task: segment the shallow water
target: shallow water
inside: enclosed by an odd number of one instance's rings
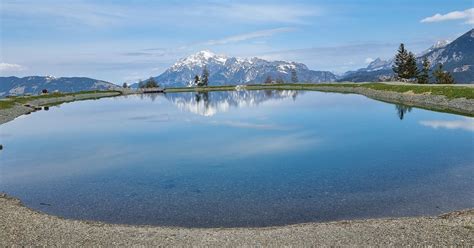
[[[21,117],[0,127],[0,138],[4,148],[0,153],[0,190],[21,199],[26,205],[44,212],[69,218],[96,220],[117,223],[196,227],[270,226],[305,222],[363,218],[432,215],[454,210],[474,207],[474,119],[455,115],[393,105],[372,100],[359,95],[294,91],[240,91],[236,92],[188,93],[119,97],[69,103]]]

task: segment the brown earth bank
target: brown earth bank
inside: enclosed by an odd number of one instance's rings
[[[285,226],[260,228],[187,228],[118,225],[87,221],[69,220],[37,212],[26,207],[17,199],[10,197],[5,194],[0,194],[0,246],[59,246],[63,247],[88,246],[120,246],[124,247],[135,246],[204,246],[208,247],[239,246],[290,246],[294,247],[311,246],[375,246],[382,247],[391,246],[395,247],[406,246],[453,246],[472,247],[474,243],[474,209],[453,212],[434,217],[413,217],[390,219],[375,219],[329,222],[325,223],[309,223]]]

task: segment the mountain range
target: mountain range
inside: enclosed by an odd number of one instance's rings
[[[44,89],[46,89],[51,92],[55,91],[66,92],[72,92],[92,90],[105,90],[117,87],[117,85],[105,81],[82,77],[64,77],[56,78],[52,76],[36,76],[22,77],[22,78],[11,76],[13,77],[0,77],[0,98],[9,95],[38,94]]]
[[[386,81],[394,79],[393,67],[393,59],[384,60],[379,58],[369,63],[367,67],[345,73],[340,77],[328,71],[320,71],[312,70],[302,63],[282,61],[269,61],[259,58],[244,58],[230,57],[215,54],[209,51],[202,51],[179,60],[164,72],[153,78],[163,87],[175,87],[192,86],[194,75],[201,75],[205,66],[210,72],[209,85],[229,85],[263,83],[269,75],[274,80],[281,79],[286,82],[291,82],[291,75],[294,70],[300,83],[314,83],[342,81],[362,82],[373,81]],[[474,28],[467,32],[453,41],[441,41],[417,55],[417,63],[421,66],[421,61],[426,57],[430,61],[432,70],[439,64],[443,64],[444,70],[451,72],[456,82],[461,83],[474,83]],[[19,78],[20,77],[0,77],[0,98],[7,95],[38,94],[43,88],[52,91],[71,92],[89,90],[103,90],[117,87],[117,85],[105,81],[82,77],[63,77],[57,78],[50,76],[34,76]],[[137,83],[131,87],[138,87]]]
[[[304,82],[316,83],[323,82],[332,82],[336,80],[336,76],[332,73],[328,71],[317,71],[311,70],[305,65],[301,63],[281,61],[269,61],[255,57],[250,59],[244,58],[229,57],[215,54],[209,51],[200,51],[200,52],[179,60],[163,73],[154,79],[161,85],[165,86],[192,86],[195,75],[200,75],[206,66],[210,74],[209,79],[209,85],[235,85],[240,84],[263,83],[269,75],[274,80],[281,79],[286,82],[291,82],[291,71],[295,70],[299,81]]]
[[[474,83],[474,29],[471,30],[451,42],[447,41],[440,41],[436,43],[431,47],[421,53],[417,57],[417,64],[421,67],[422,60],[426,57],[430,62],[431,66],[431,70],[435,69],[439,64],[443,64],[443,69],[451,73],[457,83]],[[369,64],[366,68],[362,68],[358,70],[346,72],[338,81],[366,82],[367,81],[385,81],[390,80],[394,77],[394,73],[392,69],[394,59],[384,60],[378,58]]]

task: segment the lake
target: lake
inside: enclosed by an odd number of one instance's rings
[[[434,215],[454,210],[474,207],[474,118],[379,102],[359,95],[296,91],[272,91],[268,90],[200,93],[172,93],[164,95],[133,95],[69,103],[27,115],[0,126],[0,142],[4,147],[0,154],[0,191],[19,198],[28,207],[65,218],[94,220],[115,223],[194,227],[233,227],[282,225],[298,223],[384,217]]]

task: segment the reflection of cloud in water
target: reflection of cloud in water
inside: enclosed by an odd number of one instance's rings
[[[157,122],[166,122],[171,120],[172,119],[168,116],[170,115],[163,114],[161,115],[151,115],[133,116],[126,119],[131,120],[142,121]]]
[[[15,159],[11,161],[5,161],[6,164],[15,164],[15,166],[7,166],[3,168],[4,174],[0,175],[0,179],[5,183],[36,183],[42,181],[47,181],[69,176],[77,176],[95,173],[99,171],[126,165],[130,160],[139,161],[143,156],[147,155],[146,151],[137,151],[126,146],[121,146],[111,143],[106,146],[71,147],[68,151],[64,153],[62,158],[56,157],[50,158],[56,154],[55,151],[46,151],[38,157],[25,159]],[[22,168],[20,171],[18,168]]]
[[[186,157],[194,159],[207,159],[215,157],[217,153],[222,158],[242,158],[246,157],[268,155],[273,154],[277,155],[283,153],[308,150],[313,149],[321,144],[321,139],[312,135],[305,133],[299,133],[297,134],[262,136],[258,136],[236,139],[225,145],[216,146],[212,148],[212,152],[210,152],[209,148],[205,146],[194,146],[189,149],[182,147],[181,148],[187,151],[179,156],[185,158]]]
[[[321,144],[321,140],[304,134],[294,134],[290,135],[279,136],[265,137],[255,137],[241,140],[241,141],[232,143],[225,147],[221,147],[221,148],[218,154],[224,154],[240,156],[252,156],[266,154],[270,154],[294,151],[298,150],[309,149],[313,149],[317,145]]]
[[[232,107],[240,108],[241,107],[255,106],[266,101],[273,100],[278,100],[290,98],[295,99],[298,94],[302,94],[296,91],[282,90],[263,90],[259,91],[237,91],[215,92],[198,92],[188,93],[166,94],[166,98],[174,104],[180,109],[204,116],[212,116],[219,112],[227,112]]]
[[[474,118],[467,118],[467,117],[461,120],[455,120],[447,121],[441,120],[421,121],[420,122],[421,125],[431,127],[436,129],[440,128],[453,129],[460,129],[468,131],[474,132]]]

